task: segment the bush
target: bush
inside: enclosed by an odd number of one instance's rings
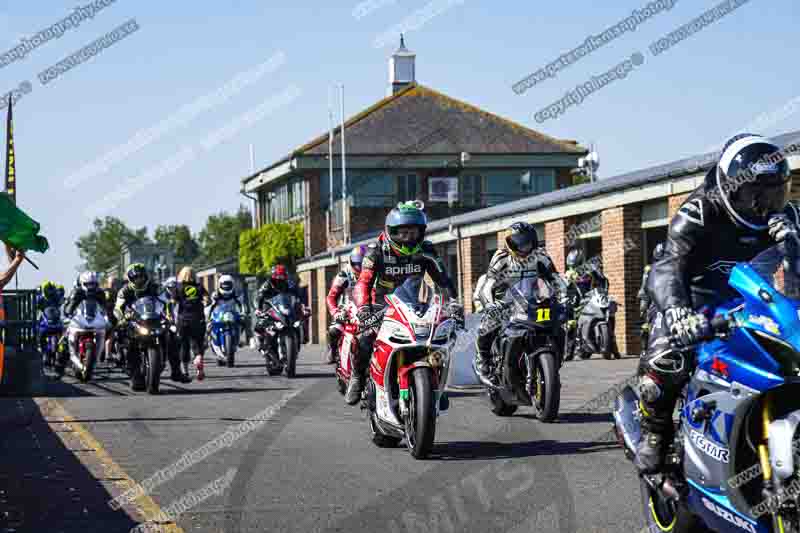
[[[304,256],[304,232],[302,223],[270,223],[256,229],[246,230],[240,234],[239,253],[239,269],[242,274],[257,275],[265,275],[269,273],[273,265],[277,263],[283,263],[293,270],[294,261]]]

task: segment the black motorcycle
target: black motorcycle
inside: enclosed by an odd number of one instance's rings
[[[296,363],[303,336],[302,318],[298,317],[297,309],[300,305],[295,296],[287,293],[281,293],[267,301],[266,311],[256,311],[256,323],[255,332],[260,351],[265,359],[268,375],[278,375],[285,369],[287,377],[293,378],[296,373]]]
[[[488,380],[480,379],[486,385],[491,411],[498,416],[510,416],[522,405],[534,406],[536,419],[546,422],[553,421],[558,414],[561,388],[559,372],[562,363],[563,327],[566,311],[554,287],[538,276],[521,277],[515,285],[511,286],[497,308],[499,312],[497,319],[504,322],[491,348],[494,375],[497,385]]]
[[[145,378],[146,389],[149,394],[157,394],[159,390],[160,376],[165,366],[166,352],[168,348],[168,332],[175,333],[178,329],[169,321],[165,311],[164,301],[152,296],[145,296],[136,300],[131,307],[127,331],[124,336],[126,345],[122,349],[129,353],[134,350],[140,354],[140,365],[139,370]]]

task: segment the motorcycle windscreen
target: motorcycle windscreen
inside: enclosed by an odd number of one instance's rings
[[[504,301],[511,303],[512,319],[520,321],[541,322],[550,320],[549,313],[539,312],[539,307],[535,304],[540,301],[549,299],[553,297],[553,290],[548,283],[544,281],[541,277],[535,275],[522,277],[513,285],[507,289]]]
[[[742,326],[755,332],[759,338],[772,339],[783,346],[783,350],[767,350],[773,354],[779,352],[779,357],[792,359],[796,363],[800,364],[800,262],[795,251],[780,243],[766,250],[747,263],[737,264],[733,269],[729,278],[729,284],[743,296],[745,301]]]
[[[147,296],[136,300],[133,305],[133,310],[141,319],[146,321],[160,319],[164,312],[164,304],[157,297]]]
[[[290,320],[293,319],[294,311],[294,303],[292,298],[287,293],[283,293],[275,296],[270,300],[271,305],[277,309],[281,313],[289,318]]]

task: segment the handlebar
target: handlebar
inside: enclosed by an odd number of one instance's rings
[[[715,316],[708,322],[708,326],[700,336],[697,342],[690,345],[684,345],[677,336],[673,335],[668,337],[670,345],[676,348],[686,350],[694,347],[701,343],[720,337],[726,336],[736,325],[735,320],[731,317],[720,314]]]

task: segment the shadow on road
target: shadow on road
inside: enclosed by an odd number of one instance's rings
[[[526,442],[507,443],[480,441],[461,441],[436,444],[431,459],[444,461],[457,460],[474,460],[526,458],[539,456],[584,454],[610,450],[618,447],[616,442],[601,441],[591,442],[565,442],[548,440]]]
[[[555,423],[598,423],[607,422],[611,423],[613,420],[611,413],[607,412],[604,413],[574,412],[568,413],[559,413]],[[536,418],[531,412],[517,415],[521,417],[536,420]]]
[[[46,421],[47,413],[32,398],[1,398],[0,403],[0,475],[0,531],[32,532],[57,531],[67,533],[94,531],[129,531],[138,524],[123,510],[114,511],[105,504],[114,496],[103,486],[119,480],[108,477],[97,478],[76,457],[74,452],[88,451],[69,428],[55,429]],[[63,434],[69,447],[58,437]]]

